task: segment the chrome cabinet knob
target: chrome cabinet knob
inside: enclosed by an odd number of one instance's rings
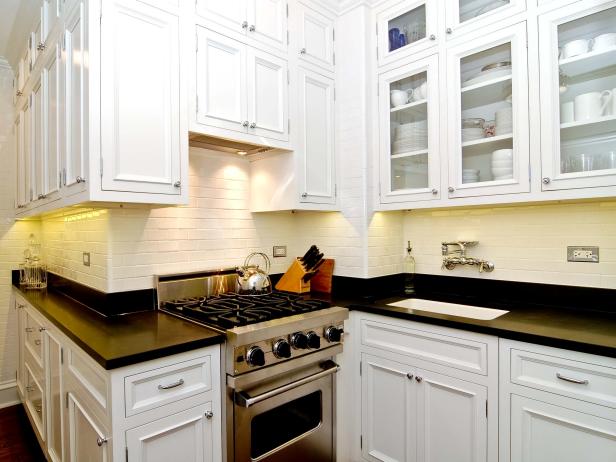
[[[446,33],[448,34],[452,34],[453,31],[451,27],[449,27],[446,29]]]
[[[208,410],[208,411],[205,412],[205,415],[206,419],[211,420],[213,418],[214,414],[213,412]]]
[[[409,380],[412,380],[414,377],[415,376],[411,373],[407,373],[406,375]]]
[[[248,23],[247,21],[243,21],[241,25],[242,29],[247,29],[248,27]]]
[[[101,437],[97,437],[96,441],[97,445],[98,446],[100,447],[104,444],[108,442],[108,439],[106,438]]]
[[[256,30],[255,25],[250,25],[248,29],[249,31],[250,32],[254,32]]]
[[[548,184],[552,181],[551,180],[549,177],[545,177],[542,179],[542,183],[547,185]]]
[[[416,376],[415,378],[416,382],[420,383],[421,381],[422,383],[423,378],[419,376]]]
[[[249,128],[253,129],[256,128],[257,124],[255,122],[251,122],[253,123],[250,123]]]
[[[303,198],[307,198],[308,196],[307,192],[305,192],[301,194],[302,199]]]
[[[37,50],[40,51],[44,51],[46,47],[46,45],[42,42],[40,42],[37,46]]]
[[[23,92],[19,90],[17,92],[16,90],[16,95],[17,97],[21,97],[23,94]]]
[[[41,327],[39,329],[38,328],[39,332],[42,332],[46,330],[46,329],[45,327]]]
[[[436,36],[435,34],[431,34],[429,37],[429,38],[431,41],[435,41],[436,40]]]
[[[21,304],[18,303],[17,306],[18,309],[22,309],[25,308],[25,305]]]
[[[453,193],[455,190],[455,188],[451,186],[448,187],[448,192]]]
[[[76,178],[76,182],[79,183],[84,183],[86,182],[85,178],[81,177],[82,176],[77,176]]]
[[[431,192],[433,195],[437,195],[438,194],[438,190],[435,188],[434,187],[431,191]]]
[[[34,387],[32,386],[26,386],[25,388],[27,392],[32,392],[34,391]]]
[[[174,184],[175,189],[176,188],[180,188],[181,187],[181,183],[180,181],[176,181]]]
[[[299,52],[299,53],[303,55],[304,54],[306,54],[306,48],[301,48]]]
[[[249,125],[249,121],[245,120],[247,121],[243,121],[242,124],[243,127],[248,127]]]

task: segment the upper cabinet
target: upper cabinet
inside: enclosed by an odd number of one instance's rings
[[[334,42],[334,18],[317,11],[301,3],[297,3],[295,7],[297,9],[295,17],[296,19],[294,30],[297,35],[297,50],[295,50],[303,62],[313,64],[320,67],[329,72],[333,72],[335,63]]]
[[[447,6],[445,14],[446,22],[443,32],[448,39],[453,39],[468,31],[472,31],[500,20],[507,19],[518,13],[523,12],[526,8],[526,4],[527,0],[454,0],[452,1],[447,1]]]
[[[224,27],[231,33],[245,38],[252,45],[269,47],[285,51],[287,47],[287,0],[236,0],[232,1],[218,0],[196,0],[196,13],[207,22],[215,23]]]
[[[180,14],[178,5],[167,2],[150,6],[150,2],[119,0],[100,2],[89,0],[45,0],[42,5],[40,22],[30,36],[26,53],[20,63],[19,76],[16,80],[16,103],[19,115],[16,121],[18,180],[16,205],[19,215],[32,215],[75,204],[89,202],[127,202],[157,204],[179,204],[187,201],[188,128],[185,99],[188,95],[182,83],[180,60]]]
[[[610,186],[616,185],[616,2],[611,1],[589,7],[586,2],[578,2],[539,16],[539,44],[543,53],[540,63],[541,89],[541,110],[542,186],[545,191]]]

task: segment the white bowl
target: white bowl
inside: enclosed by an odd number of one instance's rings
[[[512,158],[507,160],[492,160],[491,163],[491,167],[494,168],[512,168],[513,162]]]
[[[513,158],[513,149],[501,149],[494,151],[492,154],[492,160],[508,160]]]
[[[509,167],[505,167],[507,168],[492,168],[491,171],[493,176],[500,176],[509,175],[513,173],[513,168]]]
[[[509,174],[507,175],[497,176],[493,176],[493,181],[498,181],[502,180],[513,179],[513,174]]]

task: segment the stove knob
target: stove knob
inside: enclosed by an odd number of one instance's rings
[[[308,347],[311,349],[316,349],[320,348],[320,337],[314,331],[310,331],[307,335],[308,343]]]
[[[276,341],[273,347],[273,352],[276,357],[280,359],[285,358],[291,358],[291,347],[289,343],[285,339],[281,339]]]
[[[291,342],[292,346],[296,349],[304,349],[308,348],[308,338],[304,333],[298,332],[291,335]]]
[[[325,330],[324,336],[327,340],[329,342],[340,342],[342,337],[343,331],[343,329],[332,326],[331,326]]]
[[[254,367],[257,366],[265,366],[265,355],[262,349],[257,346],[252,346],[248,351],[246,355],[246,360],[249,365]]]

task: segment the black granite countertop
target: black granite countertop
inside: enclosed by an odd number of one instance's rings
[[[616,357],[616,314],[612,312],[574,309],[554,306],[525,304],[517,302],[510,304],[503,302],[478,305],[508,310],[509,312],[493,320],[486,321],[390,306],[387,305],[410,297],[398,296],[378,299],[371,299],[352,302],[346,305],[352,310],[358,310],[403,319],[462,329],[475,332],[489,334],[505,338],[612,357]],[[468,304],[467,300],[450,298],[446,302]],[[425,293],[421,298],[430,299]]]
[[[108,370],[224,342],[225,336],[212,330],[155,310],[110,317],[105,317],[69,297],[52,290],[40,291],[21,290],[18,286],[14,286],[17,291],[44,316],[103,367]]]

